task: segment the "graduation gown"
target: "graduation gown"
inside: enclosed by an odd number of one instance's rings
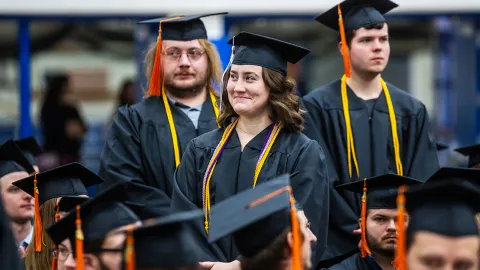
[[[323,268],[326,270],[382,270],[382,268],[376,263],[372,257],[370,257],[362,258],[360,253],[357,253],[352,256],[344,260],[338,264],[333,265],[329,268]]]
[[[303,104],[308,112],[305,134],[311,138],[317,140],[325,151],[330,181],[330,229],[327,249],[317,261],[328,260],[357,250],[359,238],[353,234],[353,230],[358,228],[358,220],[361,210],[361,201],[360,196],[347,191],[341,192],[334,189],[336,185],[356,180],[350,178],[348,168],[345,122],[341,97],[341,80],[337,80],[309,93],[303,100]],[[360,174],[360,178],[371,177],[391,172],[396,173],[395,160],[392,135],[386,99],[383,91],[373,106],[371,115],[365,101],[356,96],[348,86],[347,92],[351,122]],[[436,171],[439,167],[435,142],[430,132],[429,121],[427,111],[423,104],[406,93],[392,85],[387,83],[396,116],[398,137],[400,146],[400,155],[403,166],[404,175],[424,181]],[[352,159],[352,171],[355,171]]]
[[[279,175],[286,173],[291,174],[291,183],[295,199],[303,206],[306,215],[311,223],[312,231],[318,237],[317,248],[318,252],[322,252],[326,245],[329,196],[327,184],[327,174],[323,152],[317,142],[309,139],[301,133],[291,133],[282,130],[275,141],[260,173],[257,184],[267,181]],[[256,164],[265,140],[272,126],[269,126],[256,136],[241,150],[241,145],[237,134],[234,130],[217,163],[210,182],[211,206],[241,191],[252,188]],[[179,210],[203,209],[202,196],[203,178],[209,162],[217,145],[220,141],[224,130],[218,129],[193,139],[187,147],[182,161],[175,174],[175,187],[172,199],[172,208]],[[215,258],[202,258],[202,260],[211,260],[231,262],[239,256],[231,237],[227,237],[210,246],[210,250],[214,252]],[[203,222],[198,222],[196,229],[200,237],[207,238]]]
[[[25,269],[24,264],[22,269],[20,259],[18,253],[18,248],[15,244],[14,236],[11,230],[10,224],[10,220],[7,215],[3,207],[3,201],[0,195],[0,269],[5,269],[14,270]]]
[[[175,168],[174,153],[171,134],[162,97],[151,97],[130,107],[121,107],[114,117],[106,143],[101,155],[99,174],[105,181],[99,189],[103,189],[111,184],[121,181],[132,181],[158,188],[163,191],[171,198],[173,188],[172,181]],[[189,117],[173,104],[170,105],[179,141],[180,154],[182,154],[190,140],[200,135],[217,128],[216,119],[211,100],[208,96],[202,107],[198,122],[197,130]]]

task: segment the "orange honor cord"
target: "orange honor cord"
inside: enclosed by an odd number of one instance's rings
[[[75,222],[76,226],[75,239],[76,239],[75,243],[76,251],[76,260],[77,270],[84,270],[84,242],[83,244],[84,237],[82,229],[82,224],[80,212],[80,205],[76,205],[76,220]]]
[[[37,180],[36,178],[37,174],[35,174],[34,177],[34,223],[35,251],[38,252],[42,252],[42,221],[40,213],[39,198],[39,191],[37,185]]]
[[[397,233],[398,233],[396,249],[396,256],[393,264],[394,264],[396,270],[407,270],[406,261],[406,231],[405,220],[406,216],[405,203],[406,202],[405,193],[407,189],[407,186],[403,185],[398,188],[397,205],[398,216],[397,225]]]
[[[134,240],[133,231],[134,227],[133,225],[129,225],[126,231],[127,235],[126,241],[125,258],[126,270],[135,270],[136,268],[136,256],[134,248]]]
[[[345,31],[341,8],[340,4],[338,4],[338,8],[339,24],[339,29],[341,40],[342,46],[341,44],[343,58],[344,64],[344,69],[346,77],[349,78],[351,77],[351,73],[349,57],[349,53],[347,44]]]
[[[362,258],[366,258],[367,254],[371,254],[371,252],[369,249],[366,237],[366,222],[367,202],[367,196],[366,177],[364,180],[364,185],[362,198],[361,211],[361,254]]]

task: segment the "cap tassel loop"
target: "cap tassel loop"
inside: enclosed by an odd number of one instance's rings
[[[367,202],[367,196],[366,177],[364,180],[364,185],[362,198],[361,213],[361,225],[360,223],[361,231],[361,254],[362,258],[366,258],[367,254],[371,254],[371,252],[369,249],[366,237],[366,222]]]
[[[136,268],[136,256],[134,248],[134,244],[133,229],[134,229],[133,225],[130,225],[127,229],[126,247],[125,251],[126,269],[127,270],[135,270]]]
[[[84,242],[83,244],[84,237],[82,229],[82,224],[80,212],[80,205],[76,205],[76,222],[75,220],[76,227],[75,238],[76,256],[76,260],[77,270],[84,270]]]
[[[292,255],[292,270],[303,270],[302,257],[302,247],[301,249],[302,243],[301,234],[299,226],[298,219],[296,214],[297,212],[295,204],[295,200],[293,196],[291,188],[289,189],[290,197],[291,209],[292,235],[293,240]]]
[[[407,270],[406,261],[406,231],[405,220],[406,214],[405,205],[406,199],[404,194],[407,190],[407,186],[403,185],[399,187],[397,198],[397,209],[398,213],[397,228],[397,242],[395,255],[396,255],[393,265],[394,265],[396,270]]]
[[[52,270],[57,270],[58,264],[58,259],[59,251],[55,243],[53,244],[53,248],[56,252],[56,256],[53,257],[52,262]],[[56,204],[56,208],[55,221],[58,221],[60,219],[59,206],[59,200],[57,200]]]
[[[37,185],[37,180],[36,178],[37,174],[35,174],[34,177],[34,222],[35,250],[37,252],[42,252],[42,223],[39,206],[39,191]]]
[[[343,57],[345,74],[347,78],[351,78],[351,71],[349,57],[349,53],[347,44],[345,31],[342,13],[341,9],[340,4],[338,4],[339,26],[339,30],[341,39],[342,47],[342,53]]]
[[[182,18],[183,16],[171,18],[164,20],[160,21],[159,26],[157,42],[156,50],[151,78],[150,78],[148,94],[150,96],[160,96],[161,92],[161,88],[163,87],[163,71],[161,65],[162,43],[163,45],[162,38],[162,23],[164,22]]]

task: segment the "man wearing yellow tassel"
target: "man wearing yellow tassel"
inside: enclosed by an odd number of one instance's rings
[[[99,174],[104,179],[107,186],[120,181],[132,181],[155,187],[163,191],[167,196],[171,198],[173,173],[180,162],[181,156],[188,142],[197,136],[217,128],[216,119],[218,115],[217,95],[214,91],[214,86],[221,81],[221,65],[218,53],[214,45],[208,41],[206,29],[200,18],[213,15],[222,15],[227,13],[184,16],[148,20],[140,23],[159,25],[159,34],[157,42],[146,54],[145,64],[149,83],[148,93],[143,101],[130,107],[121,107],[115,116],[102,154]]]
[[[423,104],[400,89],[382,80],[381,74],[386,67],[389,59],[390,51],[388,26],[383,15],[398,5],[388,0],[347,0],[315,18],[317,21],[341,33],[339,47],[345,63],[345,75],[340,79],[313,91],[304,97],[304,103],[311,119],[306,125],[306,134],[320,143],[326,153],[331,184],[330,209],[328,245],[326,251],[315,259],[321,267],[327,267],[342,260],[357,251],[358,238],[352,232],[358,228],[357,219],[360,214],[360,196],[347,192],[338,192],[332,186],[387,173],[392,173],[425,180],[439,168],[435,142],[430,133],[427,110]]]
[[[362,231],[361,236],[361,240],[360,251],[339,263],[332,266],[327,270],[394,270],[393,264],[397,242],[397,222],[399,215],[396,209],[397,205],[395,196],[387,196],[396,194],[398,188],[403,185],[412,186],[421,184],[422,182],[418,180],[393,174],[386,174],[379,176],[340,185],[336,187],[341,191],[350,191],[362,196],[361,202],[362,208],[359,220],[360,227]],[[404,217],[408,225],[408,217],[406,214]]]

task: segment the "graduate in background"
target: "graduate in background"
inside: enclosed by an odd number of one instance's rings
[[[312,230],[319,240],[317,244],[317,252],[321,253],[325,247],[328,215],[328,199],[327,174],[323,152],[316,141],[308,139],[302,132],[304,121],[299,108],[299,98],[296,94],[294,81],[286,77],[287,62],[296,63],[309,53],[308,49],[276,39],[242,31],[228,42],[235,46],[231,64],[225,73],[219,122],[221,128],[193,139],[188,145],[181,163],[175,174],[175,187],[172,199],[172,208],[178,210],[203,209],[205,214],[204,222],[198,225],[199,233],[206,238],[210,225],[210,207],[244,190],[253,188],[257,185],[285,173],[290,174],[294,197],[303,208],[307,217],[312,222]],[[212,245],[217,257],[200,259],[233,262],[239,255],[230,236]]]
[[[299,209],[292,195],[292,190],[290,184],[290,179],[288,175],[282,175],[270,181],[259,185],[254,189],[244,191],[214,206],[211,211],[212,223],[211,232],[208,239],[212,243],[224,237],[231,235],[241,255],[240,266],[241,270],[278,270],[303,269],[307,270],[312,268],[311,255],[311,246],[317,239],[310,229],[309,223],[302,209]]]
[[[178,165],[189,141],[197,136],[217,128],[216,119],[218,115],[217,96],[214,90],[215,85],[221,82],[221,62],[215,46],[208,39],[207,32],[201,18],[216,15],[223,15],[227,13],[217,13],[154,19],[140,23],[160,25],[158,41],[146,54],[146,70],[149,86],[146,99],[132,106],[121,107],[114,118],[101,158],[99,174],[107,182],[99,188],[123,181],[131,181],[158,188],[171,198],[173,188],[172,181],[174,172]]]
[[[305,133],[311,138],[318,141],[326,153],[331,184],[331,203],[330,227],[327,251],[316,260],[322,261],[322,268],[344,259],[337,257],[356,251],[358,240],[352,232],[357,227],[357,219],[360,213],[360,204],[359,195],[347,192],[337,192],[332,188],[336,185],[388,173],[393,173],[418,179],[426,179],[439,168],[435,141],[432,136],[427,111],[423,103],[382,79],[381,74],[386,67],[390,56],[390,49],[388,25],[383,15],[398,5],[388,0],[347,0],[315,18],[317,21],[338,32],[340,36],[339,49],[343,56],[345,67],[345,75],[329,84],[314,90],[304,97],[305,106],[313,123],[309,123]]]
[[[393,174],[386,174],[379,176],[344,184],[337,186],[337,189],[350,191],[360,195],[362,194],[362,209],[359,221],[361,232],[361,247],[359,252],[337,264],[332,266],[327,270],[368,270],[372,269],[385,270],[394,270],[394,265],[392,264],[394,260],[397,241],[397,224],[398,216],[396,198],[384,198],[384,196],[391,194],[397,194],[397,190],[401,185],[414,186],[424,183],[418,180]]]
[[[410,189],[403,194],[405,202],[404,206],[406,211],[411,214],[410,222],[406,230],[399,230],[399,241],[398,246],[403,247],[397,250],[396,267],[400,270],[425,270],[448,269],[477,270],[480,266],[479,259],[480,245],[479,230],[475,218],[476,213],[480,211],[480,191],[477,184],[480,177],[480,170],[453,168],[442,168],[420,188]]]

